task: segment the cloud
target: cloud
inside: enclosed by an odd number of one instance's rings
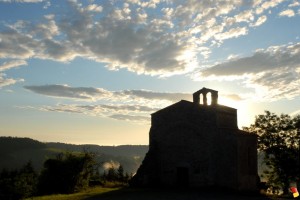
[[[7,75],[5,73],[1,73],[2,72],[9,70],[13,68],[16,68],[23,65],[27,65],[27,62],[23,60],[9,60],[11,61],[3,62],[0,66],[0,89],[3,87],[15,84],[18,82],[23,82],[24,80],[25,79],[8,78],[7,79]]]
[[[279,16],[284,17],[282,16],[291,17],[295,16],[295,12],[291,9],[287,9],[289,10],[285,10],[279,13]]]
[[[300,115],[300,109],[298,110],[297,110],[289,114],[290,116],[294,117],[298,115]]]
[[[119,114],[115,114],[108,117],[118,120],[132,121],[137,122],[148,122],[149,124],[150,120],[150,117],[142,116],[137,116],[127,115]]]
[[[256,88],[257,96],[253,97],[263,100],[276,100],[286,98],[291,99],[296,97],[300,92],[300,42],[295,44],[279,46],[272,46],[266,49],[258,49],[252,56],[234,59],[226,62],[215,65],[203,70],[196,75],[199,79],[204,80],[204,79],[217,80],[224,78],[228,80],[242,79],[248,87]]]
[[[7,86],[12,85],[18,82],[22,82],[25,80],[23,79],[18,79],[6,78],[6,74],[2,73],[0,73],[0,89],[3,87]]]
[[[255,11],[257,15],[261,14],[267,10],[271,9],[278,6],[279,5],[284,2],[286,1],[284,0],[274,0],[266,1],[258,0],[254,0],[253,2],[253,6],[255,6]]]
[[[38,94],[55,97],[64,98],[70,98],[74,99],[83,100],[93,101],[97,98],[109,98],[111,95],[111,93],[102,89],[97,88],[85,87],[75,87],[77,88],[66,86],[68,85],[46,85],[42,86],[24,86],[25,89],[29,90]]]
[[[63,12],[50,13],[39,20],[31,22],[22,20],[11,23],[6,23],[0,32],[0,59],[4,58],[24,60],[33,58],[40,59],[49,59],[64,62],[72,61],[77,57],[81,57],[105,64],[108,69],[115,70],[123,68],[136,73],[163,76],[168,76],[187,73],[192,71],[200,64],[199,60],[203,58],[207,59],[210,54],[210,47],[216,43],[221,44],[226,40],[246,35],[253,26],[259,26],[268,19],[262,15],[263,11],[274,7],[282,3],[282,0],[277,0],[265,2],[261,1],[251,1],[229,0],[221,2],[217,0],[199,2],[195,0],[185,1],[173,1],[157,0],[147,1],[125,0],[121,2],[111,1],[88,1],[82,4],[74,0],[66,3]],[[7,1],[4,2],[42,2],[42,0]],[[264,9],[259,15],[256,11],[258,7]],[[51,6],[56,6],[55,2],[51,2]],[[258,20],[253,23],[254,18]]]
[[[0,66],[0,72],[3,71],[9,70],[9,69],[18,67],[23,65],[27,65],[27,62],[23,60],[13,60],[11,61],[5,62],[1,65]]]
[[[233,28],[229,30],[226,32],[219,33],[214,36],[215,39],[219,40],[223,40],[231,38],[236,38],[242,35],[246,35],[248,31],[247,28],[243,27],[236,27],[238,28]]]
[[[281,3],[285,1],[286,0],[272,0],[270,1],[265,1],[265,2],[261,4],[261,7],[266,10],[267,9],[275,7]]]
[[[148,106],[133,104],[123,104],[117,103],[119,104],[91,104],[87,105],[77,104],[59,104],[52,106],[18,106],[19,109],[32,109],[47,112],[55,112],[75,114],[82,114],[97,117],[102,117],[109,118],[117,120],[126,121],[137,123],[150,124],[150,114],[155,112],[161,109],[161,107],[156,107]],[[242,100],[238,95],[232,94],[224,95],[228,98],[238,101]]]
[[[221,96],[225,96],[224,97],[234,101],[241,101],[245,99],[240,96],[236,94],[224,94]]]
[[[233,17],[236,19],[236,22],[248,22],[253,21],[254,17],[253,12],[252,14],[252,10],[248,10],[244,11]]]
[[[102,88],[82,87],[71,87],[67,85],[42,85],[40,86],[24,86],[25,89],[29,90],[38,94],[44,95],[52,97],[65,98],[69,98],[77,100],[86,101],[108,100],[112,101],[117,101],[124,100],[128,101],[157,100],[166,100],[171,102],[175,102],[183,99],[190,100],[192,95],[185,93],[176,93],[160,92],[156,92],[145,90],[133,90],[113,91],[109,91]]]
[[[150,118],[150,114],[155,112],[175,102],[177,102],[183,99],[192,101],[192,94],[184,93],[157,92],[146,90],[133,90],[111,91],[100,88],[78,87],[72,87],[64,85],[45,85],[43,86],[25,86],[25,88],[33,92],[52,97],[67,98],[75,99],[78,103],[78,100],[88,102],[93,101],[98,103],[90,104],[59,104],[52,106],[35,106],[37,107],[24,106],[18,107],[25,109],[36,109],[41,111],[54,112],[75,113],[84,114],[92,116],[97,116],[115,119],[118,120],[123,120],[141,123],[149,123]],[[241,97],[235,94],[224,94],[223,97],[236,101],[244,100]]]
[[[172,101],[170,102],[175,102],[181,100],[181,99],[190,100],[191,98],[191,94],[183,93],[170,93],[164,92],[166,93],[160,92],[156,92],[144,90],[126,90],[121,93],[131,96],[134,96],[143,98],[148,99],[158,99],[163,100],[161,99]]]
[[[268,16],[264,15],[260,17],[259,17],[255,23],[250,26],[252,26],[256,27],[261,25],[267,21],[267,17]]]
[[[98,117],[102,117],[109,118],[117,120],[128,121],[140,123],[149,123],[150,119],[150,114],[160,109],[161,108],[153,108],[145,106],[133,105],[119,105],[121,104],[113,105],[114,104],[108,105],[99,104],[97,105],[89,105],[69,104],[56,104],[58,105],[50,106],[18,106],[19,109],[32,109],[47,112],[56,112],[76,114],[81,114]]]
[[[146,90],[134,90],[112,91],[106,90],[102,88],[78,87],[72,87],[65,85],[43,85],[41,86],[24,86],[24,88],[32,92],[51,97],[69,99],[82,102],[97,102],[97,104],[58,104],[54,106],[21,107],[19,108],[33,109],[37,109],[41,111],[56,112],[77,113],[110,118],[118,120],[122,120],[145,123],[148,123],[150,114],[158,110],[182,99],[191,100],[193,95],[185,93],[157,92]]]
[[[6,62],[5,62],[0,65],[0,88],[1,89],[6,86],[13,85],[19,82],[23,82],[25,80],[23,79],[7,78],[6,74],[5,73],[1,73],[2,72],[9,70],[13,68],[16,68],[23,65],[27,65],[27,62],[23,60],[11,60]]]
[[[96,4],[91,4],[87,6],[86,9],[88,11],[98,12],[102,12],[103,8],[103,7]]]
[[[0,2],[9,3],[39,3],[44,1],[46,0],[0,0]]]
[[[288,5],[288,7],[295,7],[300,6],[300,3],[298,1],[294,1],[294,2]]]

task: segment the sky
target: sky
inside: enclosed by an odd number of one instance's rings
[[[191,101],[192,93],[204,87],[219,91],[219,103],[238,109],[238,124],[239,128],[253,124],[256,116],[267,110],[279,114],[283,113],[293,116],[300,113],[300,0],[211,0],[207,1],[189,0],[152,0],[148,1],[134,0],[52,0],[0,0],[0,136],[28,137],[45,142],[61,142],[77,144],[117,145],[128,144],[148,144],[151,114],[182,99]]]

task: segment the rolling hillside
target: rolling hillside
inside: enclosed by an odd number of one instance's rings
[[[97,154],[97,158],[98,162],[105,164],[106,163],[114,163],[116,164],[121,163],[127,173],[134,173],[137,169],[141,163],[148,149],[148,145],[134,145],[112,146],[84,145],[77,145],[61,143],[45,143],[35,140],[28,138],[6,137],[0,137],[0,170],[5,169],[15,169],[19,168],[29,161],[31,161],[36,170],[39,171],[41,170],[44,162],[47,158],[54,157],[59,153],[64,152],[80,152],[87,151],[92,152]]]

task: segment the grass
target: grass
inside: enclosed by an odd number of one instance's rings
[[[25,200],[79,200],[88,199],[94,196],[100,195],[106,193],[115,191],[121,189],[119,188],[110,188],[96,187],[92,187],[94,188],[89,188],[88,190],[77,193],[71,194],[64,194],[48,195],[46,196],[32,197]]]
[[[95,187],[83,192],[73,194],[65,195],[60,194],[29,198],[25,200],[100,200],[138,200],[180,200],[184,199],[191,200],[215,200],[213,199],[222,200],[241,200],[239,199],[248,200],[283,200],[290,199],[293,197],[286,198],[271,196],[267,197],[258,195],[251,195],[232,193],[226,193],[215,191],[204,191],[192,190],[178,189],[174,190],[170,189],[137,189],[122,187],[124,188],[111,188]]]

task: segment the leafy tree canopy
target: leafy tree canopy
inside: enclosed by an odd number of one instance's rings
[[[91,153],[86,152],[80,155],[76,155],[69,153],[65,154],[59,154],[56,159],[48,159],[44,164],[44,169],[41,174],[39,178],[38,191],[41,194],[67,193],[73,193],[79,191],[88,187],[90,178],[95,172],[97,170],[97,164],[95,160],[95,155]]]
[[[269,111],[265,111],[265,113],[261,115],[256,116],[255,123],[244,129],[245,130],[254,133],[258,135],[258,150],[265,154],[264,160],[268,170],[265,170],[263,176],[267,178],[268,182],[267,183],[269,187],[273,192],[277,192],[281,189],[284,193],[288,193],[289,187],[292,182],[297,182],[299,185],[300,177],[299,173],[300,167],[300,153],[299,149],[300,135],[299,131],[298,131],[300,123],[300,115],[293,117],[285,114],[277,115]]]

